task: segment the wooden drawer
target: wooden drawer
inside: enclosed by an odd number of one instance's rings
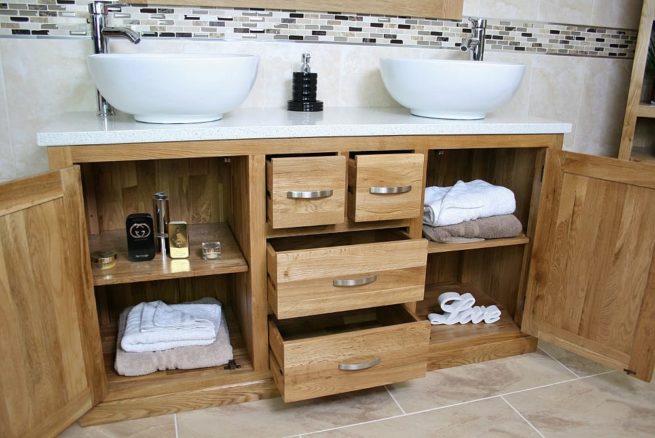
[[[343,223],[345,219],[346,165],[346,158],[342,156],[315,156],[307,157],[273,158],[267,161],[267,190],[269,194],[267,209],[268,218],[274,229],[336,224]]]
[[[267,247],[268,285],[268,302],[278,318],[290,318],[423,300],[427,253],[427,241],[423,239],[407,240],[375,241],[379,239],[388,240],[399,235],[391,232],[371,232],[336,235],[297,239],[280,239],[269,242]]]
[[[349,159],[349,217],[356,222],[415,218],[422,215],[422,194],[424,158],[423,154],[405,153],[407,154],[388,154],[358,155],[353,159]]]
[[[430,334],[430,325],[428,321],[417,321],[401,305],[313,317],[278,321],[271,317],[269,324],[270,365],[274,380],[285,402],[290,402],[346,392],[399,382],[424,376],[426,371],[426,357]]]

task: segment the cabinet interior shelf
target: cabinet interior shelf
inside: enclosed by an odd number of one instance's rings
[[[245,347],[235,316],[230,307],[224,305],[223,310],[225,314],[230,334],[230,341],[233,348],[234,359],[241,368],[233,369],[227,369],[223,366],[214,367],[191,370],[173,370],[159,371],[148,375],[129,377],[117,374],[114,368],[114,362],[117,331],[115,325],[104,327],[101,334],[103,346],[106,351],[104,357],[108,383],[107,397],[102,402],[107,403],[133,398],[162,395],[182,390],[191,390],[204,387],[233,385],[254,380],[253,366]]]
[[[496,304],[502,312],[500,321],[493,324],[458,324],[450,326],[444,325],[432,325],[430,343],[432,351],[441,348],[450,350],[470,347],[484,341],[499,342],[505,340],[509,340],[525,336],[509,314],[500,305],[474,285],[464,284],[436,284],[426,286],[425,299],[417,305],[417,314],[420,319],[425,319],[429,313],[441,313],[437,300],[440,294],[449,291],[455,291],[462,293],[469,292],[476,298],[476,305],[488,306]]]
[[[655,104],[651,104],[643,103],[637,107],[637,115],[638,117],[649,118],[655,118]]]
[[[442,253],[458,251],[500,247],[506,246],[523,245],[529,243],[529,238],[524,234],[519,234],[521,235],[511,238],[491,239],[477,242],[465,243],[445,243],[429,242],[428,249],[428,254],[438,253]]]
[[[152,261],[132,262],[127,259],[127,246],[125,230],[112,230],[89,236],[90,251],[105,250],[115,250],[118,254],[116,266],[108,270],[93,269],[93,277],[95,286],[179,278],[244,272],[248,271],[248,265],[236,242],[234,237],[227,224],[223,223],[212,224],[189,224],[190,246],[190,255],[188,259],[163,259],[159,253]],[[216,260],[203,260],[200,246],[203,241],[220,241],[222,245],[222,256]]]

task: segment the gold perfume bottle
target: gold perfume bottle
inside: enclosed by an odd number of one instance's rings
[[[169,257],[174,259],[189,258],[189,242],[187,222],[181,221],[170,221],[168,224]]]

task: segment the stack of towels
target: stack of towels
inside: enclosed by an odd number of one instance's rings
[[[234,359],[226,321],[219,301],[212,298],[205,298],[195,302],[182,304],[168,305],[162,301],[146,302],[127,309],[120,314],[115,369],[119,374],[129,376],[145,375],[159,370],[174,369],[191,369],[222,365]]]
[[[470,323],[477,324],[483,322],[487,324],[491,324],[500,320],[501,312],[497,306],[493,305],[487,307],[483,306],[474,306],[475,302],[475,298],[469,293],[460,294],[456,292],[444,292],[438,298],[438,302],[443,312],[442,314],[432,313],[428,314],[428,318],[432,325],[443,325],[466,324]]]
[[[513,214],[517,208],[514,193],[505,187],[493,185],[483,180],[475,180],[470,182],[459,181],[451,187],[429,187],[425,188],[424,207],[424,233],[430,240],[443,243],[462,243],[489,239],[514,237],[520,234],[522,230],[522,224]]]

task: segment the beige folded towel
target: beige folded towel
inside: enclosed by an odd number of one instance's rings
[[[515,237],[522,232],[522,223],[513,215],[500,215],[481,219],[469,221],[454,225],[434,227],[426,225],[423,226],[423,232],[426,238],[435,242],[444,243],[465,243],[478,241],[487,239],[491,239]]]
[[[115,369],[118,374],[126,376],[140,376],[163,370],[176,369],[193,369],[218,366],[228,363],[233,357],[233,351],[229,338],[229,334],[224,312],[222,312],[222,319],[217,333],[215,342],[205,346],[190,346],[152,352],[126,352],[121,347],[121,341],[125,331],[128,313],[132,308],[126,308],[119,317],[119,323],[115,364]],[[204,298],[189,304],[221,304],[218,300],[211,298]]]

